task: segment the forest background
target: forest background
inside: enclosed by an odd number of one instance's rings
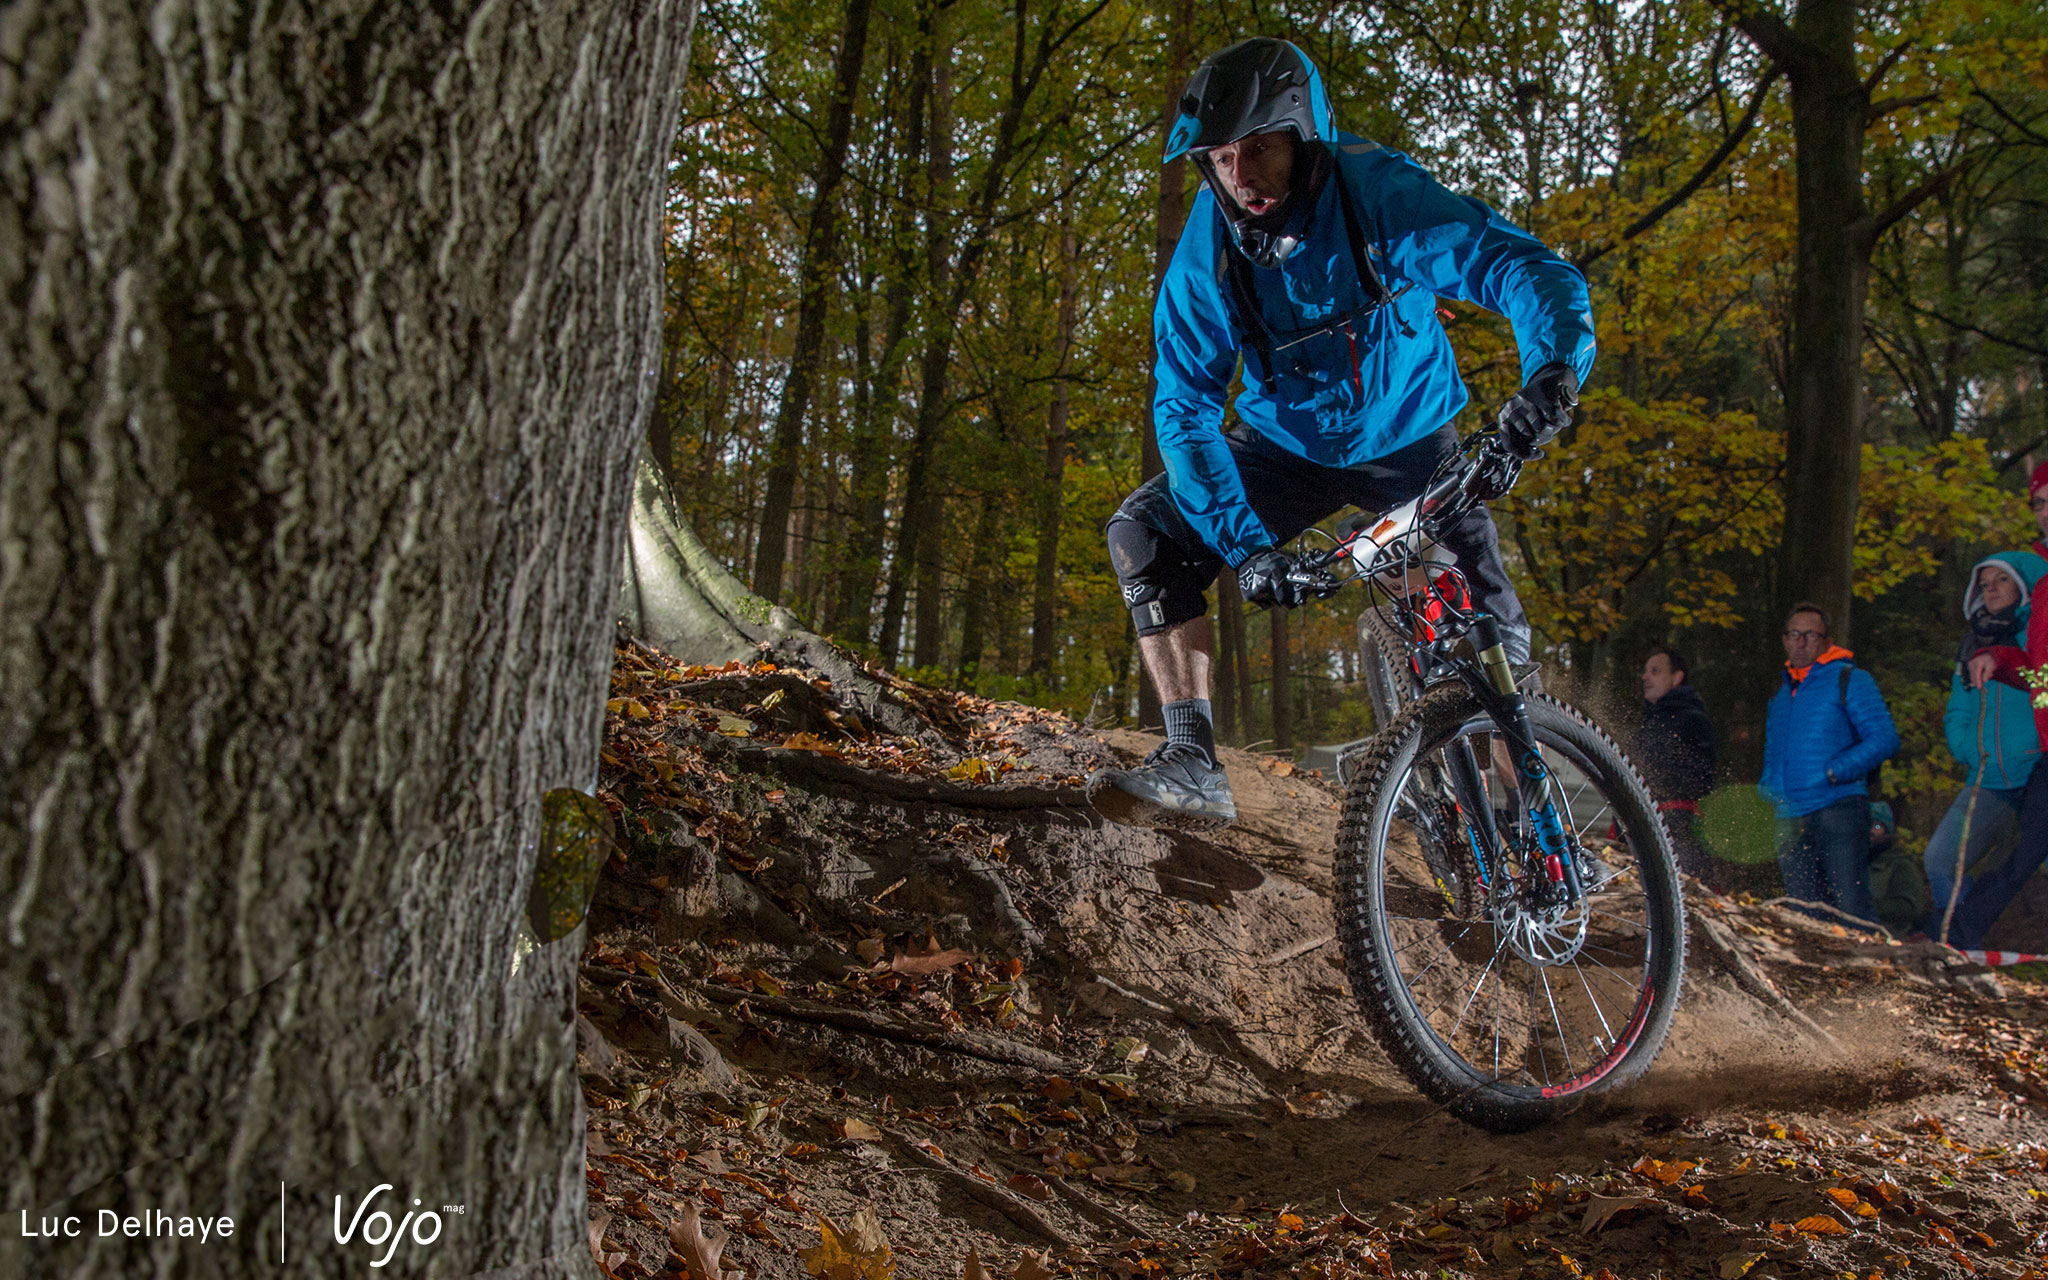
[[[650,447],[696,533],[741,580],[841,643],[926,681],[1063,709],[1096,722],[1150,722],[1133,639],[1099,533],[1121,496],[1159,467],[1149,425],[1151,300],[1194,191],[1190,169],[1158,164],[1164,121],[1198,58],[1250,33],[1291,38],[1323,68],[1341,128],[1410,153],[1454,190],[1484,199],[1587,271],[1601,348],[1577,423],[1495,511],[1552,685],[1623,728],[1641,706],[1635,675],[1651,646],[1678,646],[1720,729],[1725,776],[1756,777],[1764,706],[1778,679],[1780,610],[1836,559],[1854,607],[1848,641],[1885,691],[1906,744],[1885,785],[1922,841],[1962,777],[1940,730],[1970,564],[2033,539],[2020,488],[2048,443],[2048,11],[2019,4],[1808,2],[1788,22],[1746,5],[1562,2],[1288,6],[1155,0],[720,0],[702,11],[672,168],[664,355]],[[1355,662],[1356,593],[1289,614],[1247,612],[1227,580],[1218,584],[1218,721],[1225,740],[1280,751],[1363,736],[1372,723]],[[1459,427],[1475,431],[1519,383],[1512,332],[1500,317],[1448,299],[1439,307],[1474,399]],[[1862,399],[1860,414],[1811,378],[1818,306]],[[1855,522],[1831,550],[1798,521],[1833,504]],[[1856,306],[1826,297],[1828,253]]]

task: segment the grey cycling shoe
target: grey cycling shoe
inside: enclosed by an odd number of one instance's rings
[[[1109,821],[1136,826],[1187,829],[1220,827],[1234,821],[1237,814],[1224,768],[1211,762],[1198,746],[1168,743],[1151,752],[1140,766],[1129,769],[1104,769],[1091,776],[1087,785],[1089,800],[1096,811]]]

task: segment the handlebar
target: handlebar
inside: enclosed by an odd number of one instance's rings
[[[1506,495],[1517,481],[1524,462],[1509,451],[1499,432],[1491,430],[1475,435],[1470,448],[1449,458],[1425,489],[1417,505],[1417,526],[1431,542],[1441,542],[1443,534],[1476,506]],[[1350,556],[1358,532],[1327,550],[1302,556],[1286,579],[1317,598],[1331,595],[1355,578],[1337,578],[1329,569]]]

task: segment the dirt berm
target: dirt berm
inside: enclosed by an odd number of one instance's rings
[[[1265,758],[1225,753],[1241,820],[1209,838],[1105,826],[1085,806],[1080,779],[1152,745],[1141,734],[1091,732],[1052,712],[886,683],[922,726],[916,735],[876,735],[821,676],[766,664],[692,669],[628,646],[615,667],[602,786],[620,837],[594,905],[577,1018],[589,1122],[593,1255],[613,1276],[915,1277],[1157,1274],[1700,1277],[1894,1274],[2021,1277],[2043,1250],[2042,992],[1930,947],[1899,947],[1689,885],[1689,968],[1675,1029],[1645,1080],[1535,1133],[1497,1137],[1461,1125],[1417,1094],[1379,1051],[1346,985],[1329,902],[1339,791]]]

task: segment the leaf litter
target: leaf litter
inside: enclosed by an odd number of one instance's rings
[[[1946,959],[1847,939],[1754,901],[1701,895],[1692,906],[1737,936],[1771,983],[1854,1051],[1837,1059],[1741,990],[1699,949],[1671,1049],[1638,1090],[1533,1134],[1490,1138],[1433,1115],[1380,1058],[1348,998],[1336,949],[1291,951],[1329,928],[1326,899],[1335,795],[1317,778],[1229,761],[1245,818],[1210,841],[1071,825],[1073,812],[898,802],[791,769],[777,750],[958,788],[1074,785],[1090,768],[1143,753],[1136,734],[1091,734],[1050,713],[927,690],[903,694],[932,718],[932,735],[892,739],[872,732],[819,676],[765,662],[693,669],[634,648],[615,669],[601,787],[626,846],[605,866],[579,986],[579,1012],[604,1043],[587,1056],[592,1257],[616,1277],[929,1276],[981,1275],[1549,1277],[1914,1275],[2048,1280],[2048,1128],[2042,1113],[2048,991],[2014,979],[1997,1002],[1943,980]],[[715,872],[713,904],[688,917],[673,901]]]

